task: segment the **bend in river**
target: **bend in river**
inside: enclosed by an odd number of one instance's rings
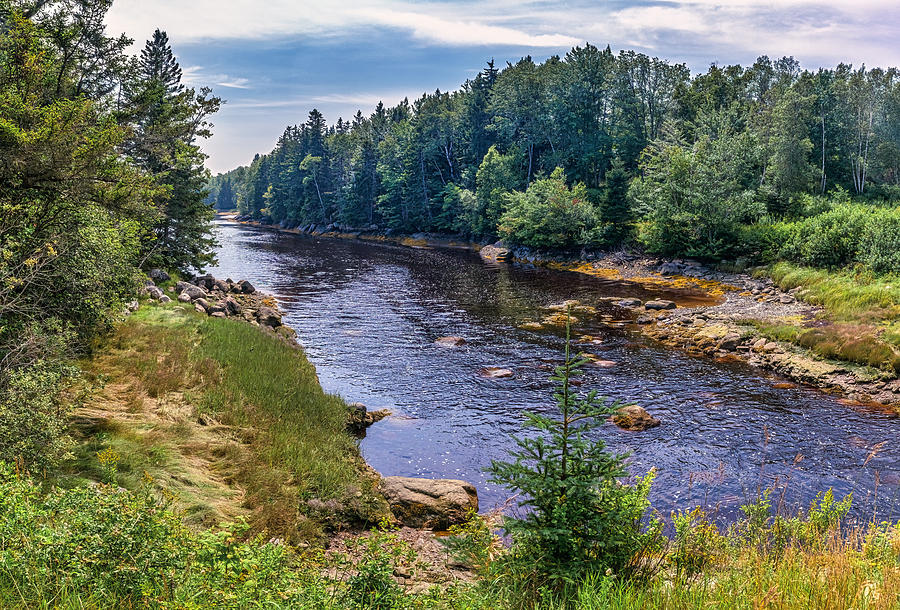
[[[672,292],[527,266],[485,264],[475,252],[402,247],[280,233],[219,221],[219,265],[210,271],[219,278],[245,279],[276,296],[327,391],[366,404],[369,409],[389,409],[395,414],[370,428],[361,446],[365,459],[382,474],[465,479],[477,486],[483,511],[504,503],[509,492],[488,483],[483,468],[513,446],[511,435],[520,431],[521,411],[552,408],[551,369],[563,359],[564,334],[523,330],[518,325],[542,317],[541,307],[575,298],[593,305],[603,296],[672,297]],[[896,518],[900,512],[900,447],[893,443],[900,421],[895,415],[848,406],[812,388],[774,388],[778,380],[746,365],[693,357],[644,341],[619,324],[590,321],[575,330],[603,339],[592,351],[617,364],[612,368],[586,367],[582,389],[637,402],[663,423],[645,432],[623,432],[610,424],[599,431],[613,449],[631,452],[630,470],[637,475],[655,466],[659,472],[650,499],[661,513],[702,505],[718,509],[720,517],[727,520],[761,488],[776,483],[773,504],[782,503],[786,509],[804,507],[820,492],[833,487],[837,495],[854,492],[854,513],[860,517]],[[514,377],[488,380],[477,373],[484,367],[510,368]],[[463,336],[467,344],[452,349],[433,344],[436,337]]]

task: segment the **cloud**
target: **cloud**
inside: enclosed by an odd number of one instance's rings
[[[222,80],[216,79],[215,85],[223,87],[239,89],[250,89],[249,83],[250,83],[249,79],[243,78],[228,78],[227,76],[223,76]]]

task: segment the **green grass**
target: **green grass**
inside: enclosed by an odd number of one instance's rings
[[[855,270],[832,271],[799,266],[782,262],[772,266],[767,272],[778,286],[784,290],[801,287],[800,298],[808,303],[822,306],[834,321],[877,322],[900,319],[900,278],[890,275],[875,275],[862,268]]]
[[[99,346],[84,367],[110,389],[95,404],[105,407],[106,418],[86,433],[70,469],[82,477],[97,479],[102,475],[96,452],[110,448],[119,458],[115,482],[132,490],[140,485],[146,473],[180,496],[182,506],[200,523],[207,525],[218,516],[249,512],[253,529],[297,541],[310,540],[320,535],[322,527],[377,522],[385,513],[384,501],[373,491],[375,482],[364,467],[356,441],[345,432],[347,406],[339,397],[323,392],[314,369],[298,347],[244,322],[202,316],[174,305],[142,307]],[[314,515],[305,507],[307,499],[337,500],[338,514]],[[243,493],[239,507],[225,505]]]

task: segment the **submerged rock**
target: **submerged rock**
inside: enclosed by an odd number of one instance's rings
[[[513,371],[509,369],[500,367],[485,367],[480,370],[480,375],[487,378],[497,379],[502,378],[508,378],[514,375]]]
[[[438,337],[434,342],[437,345],[445,347],[453,347],[460,346],[466,344],[466,340],[464,338],[455,336]]]
[[[478,510],[478,500],[476,488],[468,482],[450,479],[428,479],[392,476],[382,478],[380,488],[394,515],[401,524],[409,527],[445,530],[451,525],[458,524],[465,521],[469,512]]]
[[[625,430],[634,431],[643,431],[660,425],[660,421],[652,416],[643,408],[637,405],[628,405],[620,409],[617,414],[612,416],[610,420],[619,427]]]

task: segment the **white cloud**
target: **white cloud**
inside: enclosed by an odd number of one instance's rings
[[[225,76],[221,79],[216,79],[215,85],[223,87],[241,89],[250,89],[249,83],[250,83],[249,79],[243,78],[229,78]]]

